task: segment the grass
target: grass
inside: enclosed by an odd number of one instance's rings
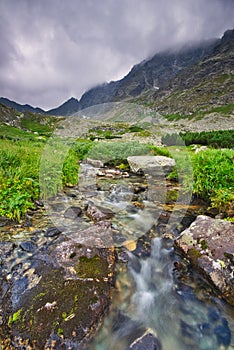
[[[205,200],[210,206],[220,212],[224,213],[228,216],[234,216],[234,161],[233,163],[234,155],[234,151],[230,149],[207,149],[196,154],[190,151],[186,152],[181,151],[173,154],[180,167],[180,172],[183,178],[184,189],[188,192],[192,190],[193,194],[200,198]],[[178,181],[178,172],[176,168],[168,177],[169,179]],[[190,163],[192,167],[192,173],[186,170]],[[186,156],[182,157],[184,153],[191,158],[186,160]],[[168,150],[173,149],[173,147],[169,147]]]
[[[176,134],[165,136],[168,145],[175,143],[176,147],[161,148],[140,143],[136,141],[129,142],[111,141],[94,142],[86,139],[79,139],[75,141],[53,137],[47,138],[52,129],[52,124],[44,125],[28,121],[27,127],[34,130],[30,132],[1,123],[0,131],[0,216],[5,216],[15,220],[20,220],[28,210],[34,208],[34,201],[40,197],[47,198],[53,196],[65,186],[77,184],[78,180],[79,161],[87,157],[99,160],[117,166],[123,166],[128,156],[152,154],[175,157],[177,168],[168,177],[176,181],[181,175],[185,189],[208,201],[212,207],[229,215],[234,207],[234,170],[233,165],[234,151],[230,149],[223,150],[219,149],[208,149],[207,151],[194,154],[189,148],[181,147],[181,152],[176,152],[179,141],[188,145],[192,143],[199,143],[221,147],[233,147],[234,131],[228,131]],[[141,134],[147,131],[133,124],[131,131]],[[129,124],[119,124],[116,131],[118,132],[123,129],[129,131]],[[190,163],[193,167],[193,182],[191,178],[191,172],[187,172]],[[35,134],[35,127],[39,133]],[[109,130],[103,130],[104,134]],[[95,130],[101,134],[102,132]]]

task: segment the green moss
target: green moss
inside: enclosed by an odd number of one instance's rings
[[[188,255],[193,265],[198,265],[198,258],[201,257],[201,253],[196,249],[194,248],[192,248],[188,250]]]
[[[63,329],[62,328],[58,328],[57,333],[58,335],[62,335],[63,333]]]
[[[12,315],[9,316],[8,324],[9,326],[13,324],[14,323],[19,322],[22,310],[23,309],[20,309]]]
[[[208,244],[207,243],[204,239],[199,242],[200,243],[203,250],[204,250],[208,248]]]
[[[91,258],[88,258],[85,256],[80,257],[77,269],[77,275],[82,278],[97,278],[106,275],[108,270],[108,266],[106,261],[97,255],[96,255]]]
[[[166,197],[166,201],[165,201],[166,203],[175,202],[177,200],[178,196],[178,190],[169,190],[171,191],[167,191]]]

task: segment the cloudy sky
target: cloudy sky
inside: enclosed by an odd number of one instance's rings
[[[72,96],[79,98],[89,88],[103,82],[122,78],[131,68],[135,64],[155,53],[168,47],[190,41],[218,37],[227,29],[233,28],[234,0],[0,0],[0,95],[16,101],[22,104],[26,103],[48,109],[59,105]]]

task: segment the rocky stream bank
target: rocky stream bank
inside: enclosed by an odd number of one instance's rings
[[[145,161],[139,166],[139,159],[130,159],[135,171],[122,172],[116,169],[100,168],[100,164],[85,164],[81,172],[79,186],[67,189],[46,203],[37,202],[37,210],[28,213],[27,220],[15,225],[2,217],[0,221],[0,275],[0,337],[2,350],[13,349],[98,349],[93,343],[116,296],[123,288],[122,284],[127,283],[127,294],[133,288],[129,284],[129,278],[120,280],[118,276],[128,268],[145,279],[147,274],[142,272],[147,260],[149,265],[157,263],[159,268],[162,263],[160,255],[169,257],[175,249],[179,254],[173,256],[173,272],[170,266],[164,277],[156,273],[143,283],[148,289],[148,293],[154,289],[153,283],[160,283],[160,277],[171,282],[165,282],[166,286],[173,284],[177,297],[191,292],[190,288],[194,288],[194,280],[191,276],[193,269],[199,280],[204,279],[205,290],[196,292],[200,301],[209,303],[208,298],[218,298],[221,303],[234,305],[233,275],[234,233],[234,224],[208,217],[206,206],[194,201],[188,206],[181,203],[175,203],[175,194],[178,190],[177,185],[164,180],[162,171],[158,172],[159,180],[151,181],[152,172],[164,166],[166,174],[173,165],[171,161],[164,163],[162,157],[157,165],[152,165],[152,159]],[[204,322],[199,325],[199,334],[193,321],[181,321],[175,326],[183,337],[185,345],[193,349],[211,349],[208,345],[195,347],[203,336],[206,340],[214,336],[213,349],[233,349],[231,337],[234,327],[233,313],[228,311],[229,320],[211,308],[206,313],[210,323]],[[131,350],[155,350],[166,349],[159,331],[150,328],[150,324],[137,322],[122,310],[115,314],[111,332],[118,335],[119,346],[112,349]],[[153,252],[156,243],[161,247],[158,255]],[[196,336],[194,341],[188,340],[193,332]],[[120,331],[125,324],[124,337]],[[148,173],[142,165],[151,168]],[[211,327],[212,322],[217,324]]]

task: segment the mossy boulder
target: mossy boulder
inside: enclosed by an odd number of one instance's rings
[[[60,237],[40,249],[33,255],[27,258],[14,266],[14,275],[6,276],[0,287],[2,306],[1,344],[3,349],[12,349],[29,344],[32,349],[52,348],[79,349],[93,336],[101,321],[108,307],[113,283],[114,259],[114,250],[110,248],[97,249],[81,245],[66,237]],[[8,257],[12,261],[17,250],[9,250]]]
[[[200,215],[175,241],[175,247],[181,251],[191,262],[194,267],[199,270],[227,302],[234,305],[234,279],[233,275],[234,267],[234,223],[218,219],[213,219],[207,216]]]

